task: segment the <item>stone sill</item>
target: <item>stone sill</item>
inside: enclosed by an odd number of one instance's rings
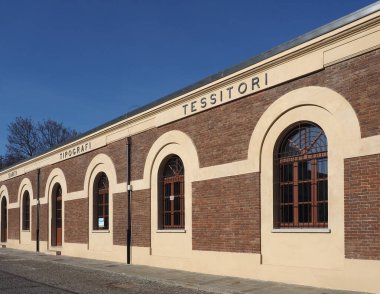
[[[279,229],[272,229],[271,232],[274,233],[331,233],[331,229],[327,228],[292,228],[284,229],[286,228],[283,228]]]
[[[166,230],[156,230],[156,233],[186,233],[186,230],[182,229],[177,229],[179,230],[173,229],[168,229]]]

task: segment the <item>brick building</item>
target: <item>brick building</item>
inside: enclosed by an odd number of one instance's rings
[[[208,273],[343,289],[380,292],[380,3],[378,2],[170,95],[88,132],[78,139],[0,172],[0,210],[1,244],[10,248],[46,252],[60,252],[64,255],[110,260]]]

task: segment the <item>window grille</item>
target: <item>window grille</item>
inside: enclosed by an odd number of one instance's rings
[[[323,130],[317,125],[310,123],[299,123],[288,131],[280,142],[277,154],[275,154],[275,177],[278,179],[275,181],[274,214],[274,223],[275,227],[279,228],[327,227],[328,221],[328,170],[327,139]]]
[[[163,229],[182,229],[185,227],[184,214],[184,168],[183,164],[181,160],[178,156],[172,156],[166,163],[163,172],[163,195],[162,199],[163,203],[163,209],[162,213],[163,221]]]
[[[30,230],[30,199],[29,192],[27,191],[25,191],[23,196],[22,207],[22,229],[25,230]]]
[[[101,173],[98,177],[98,182],[97,180],[94,195],[94,210],[93,216],[94,224],[93,228],[96,230],[109,229],[109,184],[108,179],[105,173]]]

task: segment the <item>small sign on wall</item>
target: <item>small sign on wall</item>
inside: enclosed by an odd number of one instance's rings
[[[98,218],[98,228],[104,228],[104,218]]]

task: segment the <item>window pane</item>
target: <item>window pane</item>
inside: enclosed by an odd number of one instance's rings
[[[293,181],[293,164],[283,164],[285,165],[281,165],[280,174],[281,172],[280,179],[282,182],[286,182]]]
[[[318,159],[317,164],[317,177],[320,178],[327,178],[328,174],[327,159],[325,158],[321,159]]]
[[[103,207],[102,206],[98,206],[97,209],[97,214],[98,218],[104,217],[103,216]]]
[[[174,195],[180,195],[180,182],[175,182],[174,185]]]
[[[311,161],[299,161],[298,164],[298,178],[300,181],[309,180],[311,179],[311,170],[312,168]]]
[[[283,205],[282,207],[281,205],[281,209],[280,222],[283,223],[293,223],[293,205]]]
[[[319,203],[318,206],[318,222],[320,223],[327,222],[328,220],[328,207],[327,203]]]
[[[326,201],[328,198],[328,194],[327,181],[325,180],[321,181],[320,180],[317,184],[317,201]]]
[[[180,225],[180,214],[179,212],[175,212],[174,215],[174,225]]]
[[[171,194],[171,184],[169,183],[167,184],[165,184],[164,196],[170,196]]]
[[[180,210],[180,198],[179,196],[175,196],[174,199],[174,210]]]
[[[166,197],[164,201],[165,211],[170,211],[171,209],[171,202],[169,197]]]
[[[298,207],[299,223],[310,223],[311,221],[311,204],[300,204]]]
[[[104,219],[104,229],[108,229],[109,227],[109,219],[110,218],[106,217]]]
[[[171,216],[170,211],[169,213],[165,213],[164,218],[164,224],[167,225],[171,225]]]
[[[293,203],[293,185],[285,185],[281,186],[281,200],[280,200],[282,204],[287,203]]]
[[[298,186],[299,191],[298,192],[298,201],[301,202],[310,202],[311,200],[311,183],[309,182],[307,183],[300,183]]]

